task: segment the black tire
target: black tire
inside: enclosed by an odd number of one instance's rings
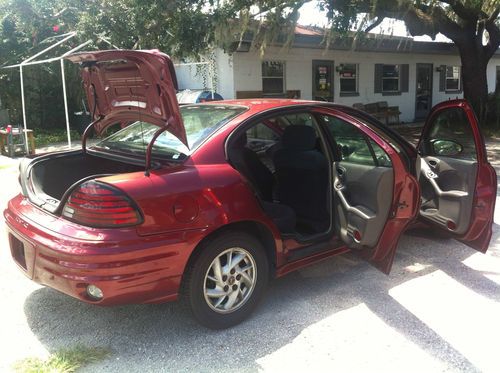
[[[220,235],[207,243],[200,248],[200,254],[193,262],[187,276],[186,287],[189,302],[193,314],[200,324],[212,329],[223,329],[231,327],[245,320],[254,310],[263,296],[269,279],[269,262],[262,243],[254,237],[244,232],[228,232]],[[206,277],[215,259],[228,250],[234,248],[241,248],[252,257],[256,268],[256,280],[254,281],[253,289],[245,300],[239,307],[233,311],[215,311],[205,298],[205,285]]]

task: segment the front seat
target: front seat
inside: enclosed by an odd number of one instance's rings
[[[274,177],[270,170],[263,164],[256,153],[246,147],[247,141],[246,133],[242,133],[236,140],[232,142],[229,148],[229,158],[234,167],[244,175],[255,188],[261,200],[261,205],[265,212],[274,222],[280,231],[284,233],[293,233],[296,223],[296,213],[288,206],[272,202],[274,181]]]
[[[290,125],[285,130],[282,136],[282,148],[276,151],[274,158],[277,182],[277,189],[276,194],[279,201],[293,208],[297,216],[297,221],[313,232],[320,232],[326,230],[329,224],[329,216],[327,207],[328,175],[328,162],[326,157],[316,149],[316,133],[313,127],[302,125]]]

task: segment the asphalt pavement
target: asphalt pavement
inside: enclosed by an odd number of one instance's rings
[[[261,305],[249,320],[229,330],[214,331],[198,326],[183,303],[170,303],[159,305],[139,305],[105,308],[85,304],[50,289],[39,286],[24,277],[11,260],[6,235],[0,235],[0,341],[2,348],[0,355],[0,372],[9,371],[15,361],[27,357],[43,357],[54,350],[79,344],[111,348],[113,354],[103,361],[82,369],[87,372],[256,372],[445,372],[500,372],[500,366],[500,227],[500,209],[497,204],[494,232],[489,251],[484,255],[452,240],[428,236],[428,232],[416,232],[402,237],[391,274],[387,276],[350,254],[330,259],[272,282]],[[0,157],[0,207],[18,191],[16,162]],[[489,141],[488,150],[500,175],[500,141]]]

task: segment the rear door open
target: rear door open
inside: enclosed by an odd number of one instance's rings
[[[419,144],[416,169],[421,190],[421,204],[419,213],[422,220],[436,228],[447,232],[454,238],[481,252],[486,252],[491,238],[496,195],[497,179],[495,171],[488,161],[483,137],[480,131],[477,119],[470,105],[464,100],[453,100],[437,105],[430,114],[423,130]]]
[[[331,109],[316,109],[315,111],[330,140],[334,161],[332,165],[333,189],[334,222],[337,236],[348,246],[384,273],[390,273],[400,235],[416,217],[418,212],[419,192],[416,178],[411,175],[401,154],[390,144],[390,140],[379,131],[375,131],[363,123],[339,110]]]

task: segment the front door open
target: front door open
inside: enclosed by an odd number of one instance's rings
[[[496,173],[487,160],[485,146],[474,111],[465,100],[454,100],[439,104],[433,110],[424,128],[418,148],[417,166],[421,195],[420,215],[424,221],[451,234],[454,238],[483,253],[487,250],[491,237],[497,182]]]
[[[312,77],[313,84],[312,89],[312,99],[317,101],[321,101],[334,102],[334,94],[333,73],[334,63],[333,61],[317,60],[313,60],[312,63],[313,66]]]
[[[429,113],[432,107],[432,87],[433,65],[429,64],[417,63],[416,68],[416,95],[415,118],[416,120],[421,119],[425,119]]]

